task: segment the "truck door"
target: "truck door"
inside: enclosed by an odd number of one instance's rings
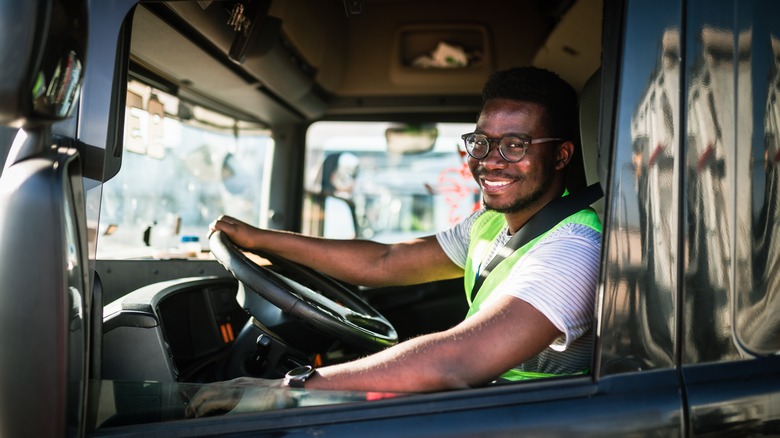
[[[689,405],[689,430],[691,435],[764,435],[777,433],[780,419],[780,364],[777,354],[780,349],[780,269],[780,216],[778,127],[780,123],[780,104],[777,99],[780,82],[780,23],[775,19],[780,13],[780,2],[719,0],[715,2],[695,0],[686,5],[687,32],[686,69],[684,93],[687,131],[684,156],[685,184],[679,195],[685,210],[682,229],[683,257],[682,312],[683,337],[682,368]]]

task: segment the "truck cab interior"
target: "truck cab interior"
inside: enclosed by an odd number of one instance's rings
[[[260,297],[235,279],[243,268],[230,264],[248,258],[227,242],[222,250],[230,261],[219,263],[211,253],[208,223],[227,212],[259,226],[331,237],[366,238],[388,241],[434,233],[472,212],[480,199],[467,171],[459,135],[472,129],[481,105],[481,87],[492,71],[527,64],[552,69],[580,90],[600,65],[602,5],[599,0],[502,2],[373,0],[349,1],[239,1],[116,2],[91,8],[85,17],[80,2],[51,2],[29,16],[40,30],[43,14],[59,21],[41,49],[75,77],[67,78],[52,67],[38,77],[60,79],[75,108],[68,108],[53,97],[50,110],[19,98],[21,108],[6,115],[18,125],[5,130],[10,139],[17,131],[31,135],[9,161],[40,155],[50,135],[55,143],[67,143],[74,123],[78,123],[77,149],[48,158],[62,163],[55,170],[67,205],[51,202],[52,212],[29,212],[16,220],[32,216],[67,225],[50,239],[52,257],[64,246],[77,270],[68,269],[62,281],[73,310],[89,312],[92,325],[70,333],[77,337],[89,332],[92,357],[73,369],[89,369],[90,381],[115,382],[98,390],[101,399],[125,399],[124,406],[101,402],[79,408],[92,411],[91,426],[122,425],[179,415],[143,403],[145,394],[137,382],[163,382],[156,396],[164,406],[176,397],[173,383],[205,383],[248,375],[278,379],[297,365],[335,363],[378,350],[415,335],[449,327],[462,319],[466,309],[460,280],[420,286],[413,293],[395,288],[373,289],[340,284],[277,259],[255,287],[279,291]],[[299,315],[279,310],[291,298],[307,305]],[[249,255],[254,262],[267,265],[274,255]],[[586,183],[581,162],[576,184]],[[76,29],[88,26],[92,33],[87,38]],[[14,251],[32,244],[22,237]],[[78,58],[88,46],[91,60]],[[70,48],[56,40],[67,36]],[[74,87],[82,68],[84,81]]]
[[[0,159],[0,326],[5,351],[0,363],[0,436],[224,435],[256,432],[302,434],[394,434],[401,429],[426,434],[562,433],[550,411],[571,413],[570,431],[595,436],[717,430],[721,419],[771,417],[776,430],[780,412],[767,401],[777,395],[745,396],[735,405],[698,398],[741,363],[744,388],[759,388],[760,375],[777,380],[777,256],[776,232],[777,107],[773,92],[778,66],[774,24],[761,21],[750,44],[737,19],[723,18],[733,4],[711,9],[705,1],[499,0],[43,0],[0,3]],[[581,140],[566,181],[572,194],[599,181],[606,197],[593,205],[605,224],[600,286],[595,308],[597,337],[591,370],[583,375],[428,394],[299,391],[286,403],[259,402],[238,415],[185,419],[187,398],[205,384],[246,376],[276,379],[297,366],[341,363],[458,323],[467,312],[462,278],[408,287],[375,288],[342,283],[269,254],[244,252],[208,225],[224,213],[258,226],[325,237],[393,242],[435,233],[458,222],[480,206],[480,194],[467,168],[461,135],[473,130],[480,109],[482,85],[492,72],[516,66],[535,66],[555,71],[579,92]],[[724,114],[749,114],[729,98],[745,92],[751,77],[762,133],[748,162],[726,146],[750,122]],[[735,59],[753,63],[756,74],[735,77]],[[772,16],[773,7],[752,5],[749,20]],[[751,203],[735,193],[752,193]]]

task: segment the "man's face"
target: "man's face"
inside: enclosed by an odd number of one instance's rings
[[[549,189],[553,180],[556,161],[558,142],[554,142],[529,145],[524,157],[518,163],[510,163],[503,159],[499,153],[497,142],[491,142],[491,147],[487,156],[479,160],[469,157],[469,167],[476,181],[482,189],[483,199],[486,208],[505,213],[515,213],[535,205]],[[532,138],[555,137],[558,133],[546,132],[542,124],[543,107],[537,104],[503,99],[493,99],[486,102],[479,116],[475,132],[483,134],[490,138],[499,138],[506,135],[521,134]]]

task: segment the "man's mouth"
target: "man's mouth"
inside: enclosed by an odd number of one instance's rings
[[[483,177],[480,179],[483,190],[483,192],[490,193],[496,193],[502,191],[515,181],[511,179],[497,179],[493,178],[489,179]]]

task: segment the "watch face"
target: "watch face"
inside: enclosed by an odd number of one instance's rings
[[[303,367],[298,367],[291,370],[287,373],[287,377],[290,378],[297,378],[303,376],[305,376],[311,373],[313,369],[311,366],[301,366]]]
[[[291,370],[286,374],[284,381],[284,385],[294,388],[303,388],[305,382],[310,376],[314,374],[314,368],[311,366],[301,366],[303,367],[298,367]]]

